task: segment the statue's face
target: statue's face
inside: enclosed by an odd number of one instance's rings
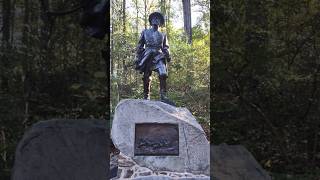
[[[156,17],[155,17],[151,19],[151,25],[154,26],[156,25],[157,26],[161,25],[160,24],[160,19]]]

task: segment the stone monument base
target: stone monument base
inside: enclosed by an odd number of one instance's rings
[[[174,172],[195,174],[199,175],[203,174],[209,176],[210,170],[210,147],[204,131],[195,118],[187,108],[175,107],[159,101],[142,100],[132,99],[124,99],[116,106],[111,132],[111,137],[115,146],[121,153],[130,158],[140,166],[148,168],[155,172]]]
[[[129,157],[121,153],[116,155],[112,155],[111,158],[112,159],[117,162],[118,170],[117,177],[112,178],[111,180],[125,179],[140,180],[185,180],[189,179],[196,180],[209,180],[210,178],[209,176],[203,175],[195,174],[184,172],[179,172],[161,171],[155,172],[148,168],[140,166]]]

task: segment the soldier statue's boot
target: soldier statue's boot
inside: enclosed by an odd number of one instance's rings
[[[150,93],[151,81],[151,77],[145,77],[143,78],[144,92],[144,99],[149,100],[150,100]]]
[[[166,94],[167,93],[166,84],[166,78],[168,77],[164,76],[159,76],[160,86],[160,100],[165,103],[175,106],[175,103],[170,100],[169,99]]]

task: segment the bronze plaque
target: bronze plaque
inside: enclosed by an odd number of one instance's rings
[[[135,125],[135,135],[134,154],[137,156],[147,156],[145,155],[154,156],[170,155],[179,156],[179,129],[177,124],[161,123],[142,123]]]

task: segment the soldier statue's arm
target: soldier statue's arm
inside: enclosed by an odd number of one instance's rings
[[[164,38],[163,42],[162,51],[164,54],[168,62],[172,61],[171,60],[169,48],[169,44],[168,41],[167,36],[168,35],[164,34]]]
[[[145,42],[144,31],[142,31],[142,32],[139,39],[136,51],[137,55],[141,55],[145,49],[144,48]]]

